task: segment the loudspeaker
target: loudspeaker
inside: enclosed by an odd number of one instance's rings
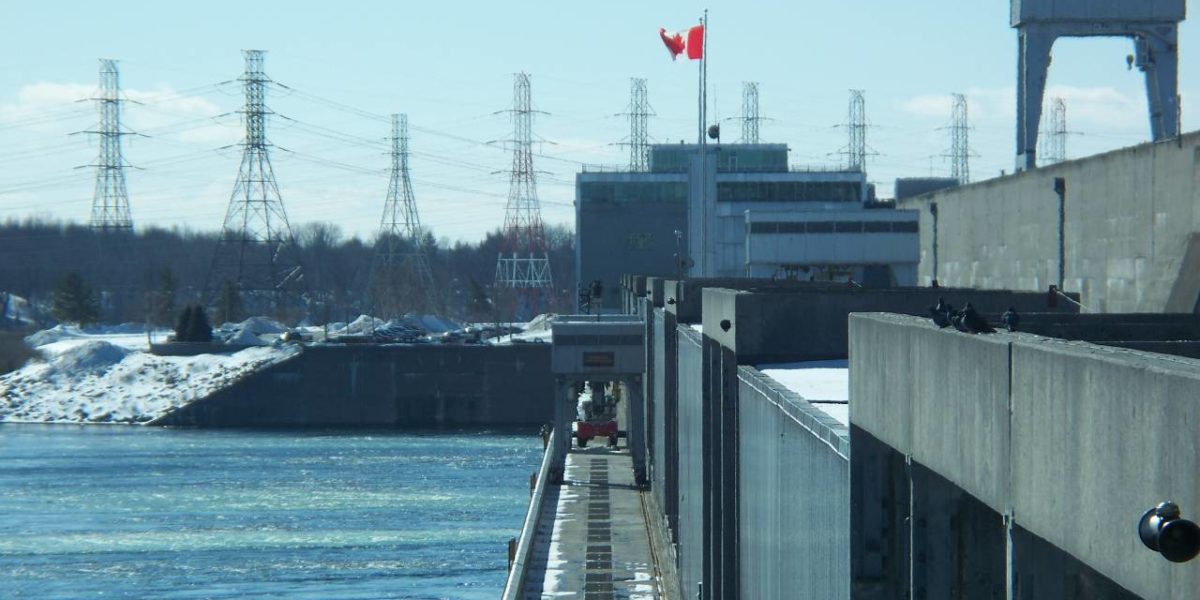
[[[1138,535],[1144,545],[1151,550],[1159,553],[1170,562],[1183,563],[1195,558],[1200,551],[1200,526],[1193,522],[1181,518],[1179,506],[1170,501],[1164,502],[1146,511],[1138,521]]]

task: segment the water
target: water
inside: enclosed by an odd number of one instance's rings
[[[506,540],[519,534],[528,500],[528,478],[540,462],[541,442],[533,435],[196,431],[117,426],[52,426],[0,424],[0,597],[41,598],[133,597],[170,598],[496,598],[502,590],[506,566]]]

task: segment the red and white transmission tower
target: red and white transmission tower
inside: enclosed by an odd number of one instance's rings
[[[548,249],[536,186],[536,180],[532,157],[532,123],[535,112],[531,105],[530,79],[527,73],[515,74],[513,108],[509,111],[514,127],[513,137],[510,141],[513,148],[513,160],[510,178],[510,187],[504,222],[504,239],[497,262],[495,284],[497,288],[516,289],[516,315],[532,317],[537,314],[544,294],[552,289],[552,280],[548,254]]]

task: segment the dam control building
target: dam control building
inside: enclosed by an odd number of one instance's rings
[[[915,284],[918,259],[916,210],[894,210],[875,201],[873,189],[863,171],[796,167],[789,164],[787,144],[714,144],[705,146],[703,162],[697,144],[663,144],[651,146],[649,171],[639,172],[601,167],[587,167],[576,177],[576,287],[585,288],[594,280],[602,283],[603,297],[598,310],[613,311],[620,307],[618,289],[622,274],[633,273],[664,277],[744,277],[813,280],[855,281],[877,286]]]

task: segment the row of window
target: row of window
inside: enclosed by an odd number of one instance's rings
[[[627,203],[684,202],[687,196],[687,184],[683,182],[584,182],[580,184],[580,198],[582,203],[615,203],[622,204]]]
[[[744,181],[740,182],[717,182],[717,202],[855,202],[861,200],[861,184],[854,182],[820,181]]]
[[[854,182],[816,181],[740,181],[738,182],[717,182],[717,202],[856,202],[861,200],[861,184]],[[687,184],[683,182],[582,182],[580,186],[580,198],[583,203],[631,203],[684,202],[687,196]]]
[[[815,234],[850,233],[918,233],[918,223],[913,221],[812,221],[810,222],[751,222],[750,227],[750,234]]]

